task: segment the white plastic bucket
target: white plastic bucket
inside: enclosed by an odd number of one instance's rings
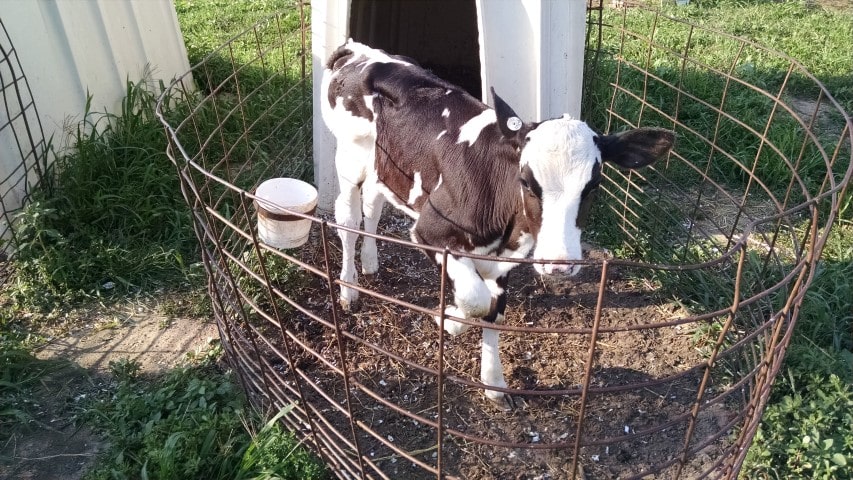
[[[263,242],[273,247],[282,249],[293,248],[303,245],[308,239],[312,221],[295,216],[291,212],[313,215],[317,204],[318,192],[312,185],[297,179],[289,178],[274,178],[265,181],[259,185],[255,193],[256,199],[258,235]]]

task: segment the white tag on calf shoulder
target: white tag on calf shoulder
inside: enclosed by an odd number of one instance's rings
[[[515,131],[516,131],[520,130],[523,124],[522,120],[520,118],[513,116],[514,117],[510,117],[507,121],[507,126],[510,130]]]

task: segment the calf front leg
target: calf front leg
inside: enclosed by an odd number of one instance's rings
[[[481,381],[487,386],[507,388],[499,351],[499,330],[483,328],[481,360]],[[494,296],[494,308],[483,320],[492,323],[502,323],[506,306],[506,288],[508,281],[507,274],[494,281],[485,281]],[[485,391],[486,397],[507,410],[511,405],[503,392],[487,389]]]
[[[484,317],[489,313],[492,302],[492,295],[487,285],[477,272],[472,260],[468,258],[457,258],[451,255],[447,257],[448,261],[446,269],[448,275],[454,286],[454,294],[455,306],[450,306],[445,309],[445,315],[467,319]],[[444,329],[452,335],[457,335],[467,330],[469,325],[446,318],[444,322]],[[441,265],[443,256],[436,254],[437,263]],[[441,317],[436,316],[436,322],[441,326]]]
[[[335,219],[338,224],[350,228],[359,229],[361,217],[361,199],[360,186],[340,179],[340,185],[341,191],[335,203]],[[359,234],[343,230],[338,230],[338,234],[341,239],[342,249],[342,264],[340,280],[354,284],[358,281],[355,266],[355,245]],[[340,303],[343,308],[348,310],[353,306],[358,297],[358,291],[352,288],[341,285]]]
[[[368,233],[376,233],[378,224],[380,219],[384,203],[384,199],[383,195],[378,188],[375,180],[368,179],[362,187],[364,219],[364,230]],[[378,270],[378,256],[376,242],[375,238],[367,236],[362,237],[361,254],[361,266],[362,272],[366,275],[374,275]]]

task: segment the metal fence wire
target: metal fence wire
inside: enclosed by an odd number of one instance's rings
[[[169,87],[158,106],[186,200],[192,209],[224,351],[252,402],[269,410],[295,406],[282,420],[342,478],[643,478],[736,478],[754,435],[851,173],[851,119],[829,93],[800,63],[748,41],[644,9],[602,10],[600,3],[590,8],[584,118],[595,128],[608,133],[639,126],[671,127],[678,135],[672,155],[647,169],[629,172],[605,167],[605,178],[587,230],[583,273],[562,284],[544,283],[524,264],[513,271],[505,323],[499,325],[506,378],[516,405],[509,413],[497,409],[483,397],[479,378],[479,326],[455,338],[441,332],[432,319],[450,295],[443,275],[408,238],[409,220],[388,209],[379,230],[380,272],[361,281],[361,308],[344,312],[338,305],[340,250],[336,225],[327,211],[311,215],[312,231],[305,246],[281,251],[258,240],[253,191],[265,179],[283,176],[311,178],[312,160],[311,68],[307,14],[300,6],[259,23],[219,48]]]
[[[28,201],[31,193],[45,178],[49,159],[48,155],[49,147],[44,138],[43,130],[34,99],[19,59],[18,52],[14,46],[4,24],[0,18],[0,98],[2,102],[0,109],[0,286],[8,279],[9,271],[7,260],[13,255],[18,247],[18,240],[13,227],[16,215]],[[43,189],[50,185],[42,184]]]

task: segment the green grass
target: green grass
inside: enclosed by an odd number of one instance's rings
[[[850,433],[850,427],[853,423],[853,390],[848,382],[835,374],[817,375],[805,377],[803,385],[799,385],[794,379],[790,379],[790,391],[769,406],[764,416],[762,426],[755,438],[755,445],[750,451],[745,464],[744,478],[793,478],[834,479],[851,478],[853,467],[851,463],[851,451],[853,444]]]
[[[309,277],[299,270],[295,264],[268,252],[263,252],[260,257],[257,251],[253,249],[245,252],[240,259],[247,269],[229,261],[231,268],[231,274],[239,291],[243,293],[247,299],[243,301],[243,309],[247,312],[249,320],[259,326],[263,325],[271,326],[257,311],[274,312],[281,318],[285,318],[295,311],[293,307],[278,295],[284,295],[294,298],[298,298],[300,292],[308,286]],[[249,272],[264,276],[275,291],[270,292],[265,282],[259,281],[253,276]],[[291,254],[295,252],[285,252]]]
[[[298,30],[300,19],[296,0],[261,0],[236,2],[227,0],[177,0],[175,4],[191,65],[204,63],[196,80],[207,93],[224,83],[228,84],[226,90],[236,94],[237,83],[245,94],[271,78],[273,73],[298,73],[303,67],[296,54],[302,44],[287,39],[287,33]],[[254,65],[262,58],[263,68],[242,70],[236,78],[231,78],[234,71],[233,65]],[[252,33],[233,38],[244,30],[255,26]],[[306,6],[304,10],[306,20],[310,22],[310,9]],[[284,11],[285,15],[275,15]]]
[[[650,52],[645,38],[625,37],[622,52],[638,69],[624,63],[619,71],[614,59],[605,54],[597,71],[601,87],[586,93],[598,107],[584,112],[591,123],[601,129],[621,130],[628,122],[667,126],[677,117],[678,150],[702,170],[708,165],[711,179],[738,188],[748,183],[748,173],[754,164],[756,174],[766,182],[768,190],[759,194],[782,196],[792,180],[791,167],[782,162],[784,158],[797,158],[801,148],[802,130],[795,115],[777,107],[772,97],[761,95],[740,82],[757,85],[774,95],[782,89],[790,63],[747,43],[741,51],[739,43],[714,33],[690,29],[690,25],[662,20],[655,23],[655,16],[631,12],[626,18],[626,29],[648,35],[654,32],[654,47]],[[765,22],[778,22],[773,32],[788,29],[782,18],[802,29],[827,32],[828,42],[837,41],[834,48],[820,49],[825,55],[803,55],[805,67],[825,72],[830,65],[835,66],[834,74],[825,73],[821,78],[842,103],[851,104],[853,93],[849,88],[850,64],[842,39],[849,36],[849,16],[808,10],[793,3],[744,7],[732,2],[716,8],[705,6],[671,9],[666,11],[702,25],[724,28],[729,19],[760,19],[760,23],[747,23],[736,30],[760,43],[776,38],[765,33],[771,29]],[[810,190],[816,190],[823,178],[824,164],[815,145],[807,145],[798,172]],[[784,86],[781,99],[816,98],[814,82],[796,68]],[[613,109],[628,121],[607,119],[603,106],[612,102],[608,82],[617,80],[622,86],[647,98],[648,106],[623,91],[613,97]],[[614,51],[622,42],[615,29],[605,28],[605,52]],[[668,169],[667,175],[677,181],[690,182],[695,172],[677,167]],[[732,157],[710,149],[706,141],[694,132],[717,139],[717,145]],[[769,141],[780,151],[759,144],[755,138],[766,130]],[[605,23],[621,25],[622,19],[619,13],[608,12]],[[680,56],[690,38],[690,61],[684,62]],[[734,80],[728,83],[715,70],[732,73]],[[785,51],[789,41],[768,45]],[[715,111],[719,106],[730,115],[719,118]],[[685,92],[680,98],[668,84],[681,88]],[[646,64],[653,77],[647,77],[642,70]]]
[[[749,46],[740,51],[736,42],[696,31],[692,32],[690,56],[702,64],[689,63],[681,75],[681,60],[674,52],[683,51],[690,27],[662,20],[654,25],[652,15],[629,9],[628,30],[650,33],[655,25],[655,42],[662,46],[649,51],[645,41],[627,38],[623,52],[626,59],[641,66],[648,64],[657,80],[623,65],[618,82],[632,91],[644,93],[654,109],[621,92],[613,98],[607,81],[615,81],[617,64],[610,55],[619,49],[621,38],[606,35],[598,74],[606,80],[587,90],[586,118],[599,129],[609,126],[605,109],[611,105],[630,122],[669,127],[676,112],[681,123],[710,137],[717,127],[716,113],[700,102],[683,96],[680,100],[663,82],[670,82],[714,107],[721,106],[734,117],[720,120],[717,144],[733,157],[729,158],[713,151],[687,128],[677,128],[677,151],[708,170],[710,178],[734,191],[742,191],[749,179],[735,162],[752,169],[767,183],[767,191],[753,189],[749,200],[759,203],[784,192],[791,180],[791,168],[780,161],[780,155],[765,149],[760,153],[750,128],[763,133],[773,106],[772,100],[735,84],[729,86],[725,103],[721,99],[726,84],[710,68],[731,72],[736,78],[775,93],[780,89],[790,62]],[[850,478],[853,474],[853,437],[850,414],[853,395],[853,255],[853,194],[841,200],[841,214],[824,250],[812,285],[805,298],[783,368],[741,475],[745,478]],[[738,35],[796,58],[821,81],[849,113],[853,104],[853,63],[850,59],[851,12],[808,7],[802,2],[773,2],[753,0],[692,2],[688,7],[663,6],[665,13]],[[650,206],[631,219],[638,227],[624,231],[605,205],[596,206],[590,239],[613,248],[620,256],[664,263],[691,263],[716,257],[714,246],[694,243],[674,249],[671,245],[684,245],[678,202],[661,202],[654,192],[634,192],[641,204]],[[662,272],[655,279],[664,295],[673,295],[695,311],[715,310],[731,303],[733,263],[712,271]],[[781,149],[781,157],[797,158],[801,144],[802,129],[791,115],[783,112],[768,127],[768,138]],[[828,171],[814,145],[807,145],[798,171],[806,189],[816,192]],[[747,258],[745,283],[755,294],[779,279],[764,269],[762,259]],[[782,94],[783,101],[814,98],[817,91],[812,80],[795,70]],[[830,114],[818,120],[818,130],[827,130],[824,146],[832,153],[843,123],[840,115]],[[665,167],[665,175],[679,185],[696,185],[700,176],[675,162]],[[838,180],[847,166],[848,144],[832,174]],[[622,25],[621,11],[606,11],[605,24]],[[780,290],[765,307],[776,310],[787,293]],[[609,127],[618,131],[627,123],[618,120]],[[649,172],[650,182],[661,178]],[[800,202],[803,196],[794,196],[792,204]]]
[[[187,478],[226,479],[274,478],[295,480],[325,478],[325,469],[319,461],[300,447],[294,436],[279,426],[278,420],[291,410],[286,407],[266,423],[261,413],[246,409],[246,403],[230,375],[221,372],[210,362],[174,369],[159,378],[148,378],[138,375],[139,365],[130,361],[111,362],[112,373],[117,380],[116,387],[87,410],[85,417],[103,433],[110,446],[96,467],[84,477],[89,480],[133,478],[164,479]]]
[[[34,393],[41,379],[68,367],[68,362],[38,359],[32,354],[26,336],[11,330],[0,319],[0,444],[5,444],[17,428],[39,420],[40,416],[38,403],[34,399]]]
[[[189,212],[181,195],[177,177],[164,152],[165,139],[162,127],[153,115],[155,95],[144,82],[128,84],[121,112],[114,114],[85,112],[83,121],[77,125],[74,146],[59,155],[43,184],[52,187],[40,190],[18,216],[17,232],[19,243],[14,260],[16,269],[8,293],[20,308],[46,310],[95,297],[121,295],[165,285],[176,285],[198,277],[196,240],[191,227]]]
[[[806,6],[808,2],[798,1],[770,2],[766,0],[704,0],[686,8],[668,8],[668,12],[701,24],[753,40],[757,43],[774,49],[798,60],[834,94],[849,113],[853,108],[853,85],[850,81],[853,65],[849,57],[849,45],[851,33],[851,14],[848,4],[846,9],[822,8],[819,1],[812,7]],[[769,70],[784,70],[787,66],[779,59],[767,57]],[[799,79],[795,88],[803,89],[805,93],[814,93],[813,83]]]
[[[197,242],[175,169],[165,153],[166,138],[162,126],[153,113],[161,87],[143,81],[129,83],[120,113],[84,112],[84,120],[77,126],[73,145],[68,151],[60,152],[41,189],[18,217],[17,231],[19,242],[15,258],[16,274],[7,293],[19,309],[47,311],[93,299],[118,298],[127,294],[180,285],[199,285],[202,279]],[[284,61],[298,48],[286,33],[299,27],[299,15],[292,1],[246,2],[184,1],[176,5],[193,63],[210,56],[193,75],[201,90],[189,92],[171,91],[165,114],[175,126],[212,90],[219,92],[214,101],[204,103],[193,115],[194,124],[180,139],[187,151],[197,152],[201,142],[210,141],[200,162],[212,158],[240,168],[226,168],[226,180],[248,191],[262,178],[286,175],[311,181],[310,153],[299,139],[311,138],[310,97],[301,78],[301,63]],[[213,51],[242,28],[287,6],[290,10],[228,48]],[[239,197],[227,196],[217,207],[228,216],[243,214]],[[223,187],[212,184],[213,196],[222,197]],[[263,54],[265,62],[256,61]]]

